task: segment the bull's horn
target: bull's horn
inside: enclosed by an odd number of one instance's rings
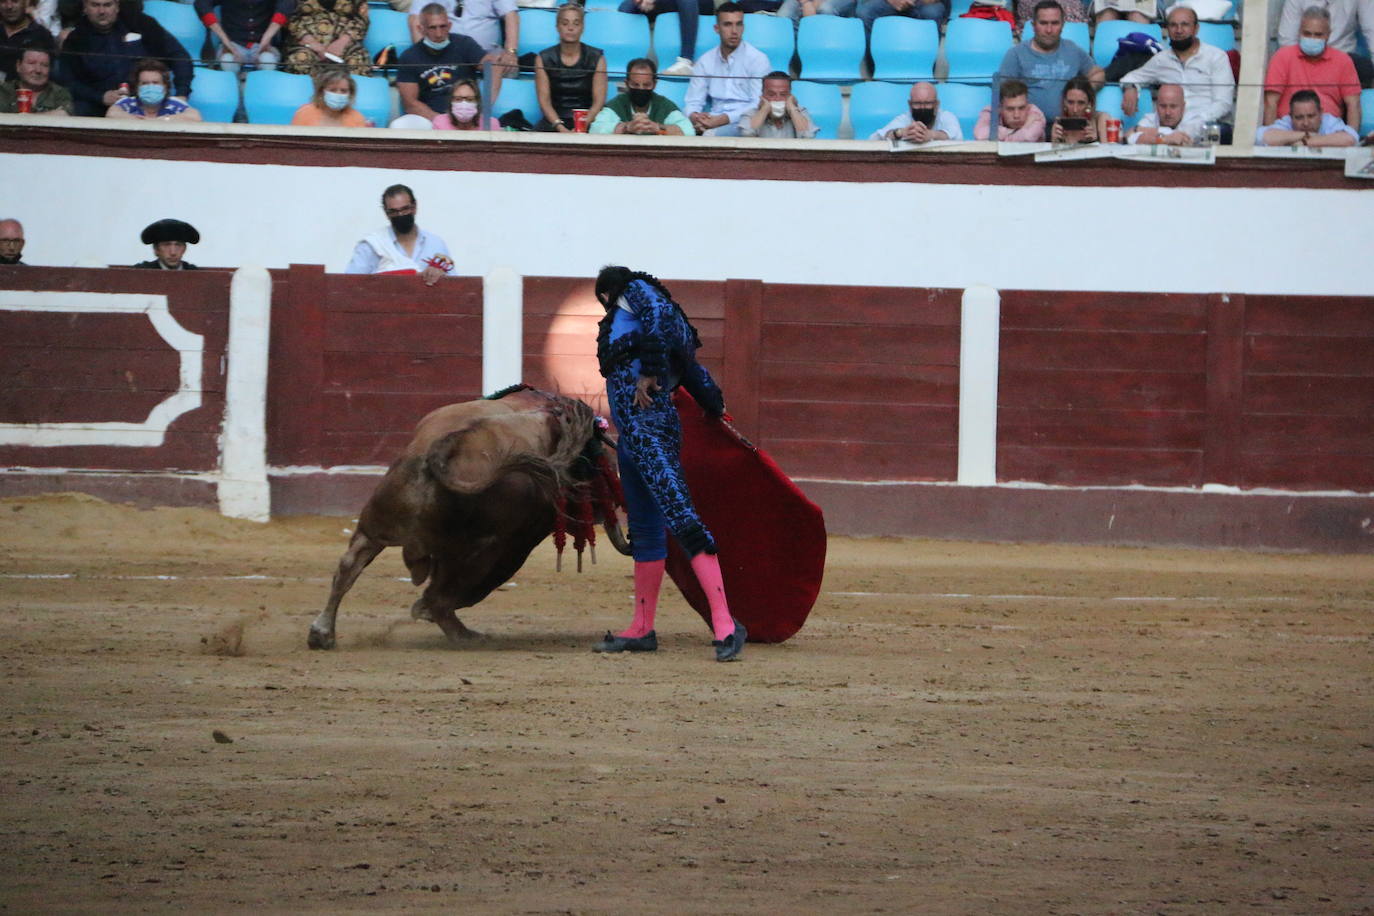
[[[611,523],[607,522],[603,526],[609,540],[618,553],[627,556],[631,556],[631,551],[629,542],[623,531],[618,523]]]

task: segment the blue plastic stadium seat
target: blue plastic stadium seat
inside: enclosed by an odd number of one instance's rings
[[[369,27],[363,43],[369,55],[374,57],[388,45],[393,46],[398,54],[412,45],[406,13],[389,9],[370,10]]]
[[[933,75],[933,68],[939,49],[940,36],[938,26],[933,20],[921,20],[900,16],[886,16],[874,21],[870,38],[870,52],[873,60],[875,80],[930,80]]]
[[[1129,117],[1125,115],[1122,106],[1123,91],[1119,85],[1106,85],[1096,94],[1096,108],[1123,121],[1123,131],[1128,131],[1136,126],[1143,115],[1154,110],[1152,94],[1148,89],[1139,91],[1136,114]]]
[[[1198,38],[1204,43],[1212,45],[1223,51],[1230,51],[1237,48],[1235,28],[1230,23],[1210,22],[1201,22],[1199,26]]]
[[[537,53],[559,42],[556,25],[556,12],[552,10],[532,9],[520,9],[518,13],[520,27],[518,45],[518,54]]]
[[[505,113],[519,109],[531,125],[537,124],[543,116],[538,104],[535,84],[532,79],[524,80],[502,79],[500,96],[492,106],[492,116],[498,118]]]
[[[245,77],[243,95],[245,108],[250,124],[289,124],[294,114],[299,107],[309,101],[313,93],[313,84],[310,77],[276,70],[254,70]]]
[[[885,125],[895,117],[907,111],[911,85],[873,81],[857,83],[851,88],[850,105],[850,119],[854,139],[867,140],[872,133]]]
[[[681,56],[681,38],[678,12],[660,14],[652,22],[652,39],[654,54],[660,69],[672,65],[677,57]],[[714,29],[716,20],[714,16],[700,16],[694,59],[700,58],[705,52],[719,45],[719,38]],[[746,41],[750,37],[746,28]]]
[[[1143,32],[1163,43],[1161,28],[1158,24],[1146,24],[1124,20],[1111,20],[1097,24],[1091,54],[1099,66],[1107,66],[1116,54],[1119,46],[1118,40],[1133,32]]]
[[[602,49],[605,54],[608,73],[622,77],[630,60],[648,55],[650,48],[650,33],[647,16],[608,10],[595,10],[586,13],[583,40],[586,44]]]
[[[990,105],[991,94],[988,86],[954,83],[942,83],[937,88],[941,110],[950,112],[958,118],[964,140],[974,140],[974,128],[981,110]]]
[[[850,83],[860,80],[860,68],[865,52],[865,34],[862,21],[856,18],[847,18],[825,14],[819,14],[801,19],[797,34],[797,50],[800,60],[800,75],[810,81],[839,82]]]
[[[206,29],[190,4],[175,2],[171,0],[145,0],[143,7],[144,12],[153,18],[181,44],[193,61],[200,59],[206,35]]]
[[[378,127],[387,127],[392,118],[391,86],[385,77],[362,77],[354,75],[353,78],[356,88],[354,107]]]
[[[1374,88],[1361,91],[1361,126],[1359,132],[1362,137],[1368,136],[1370,132],[1374,130]]]
[[[948,64],[948,78],[953,81],[991,83],[992,77],[997,71],[1006,52],[1012,46],[1012,33],[1005,23],[991,20],[957,19],[950,22],[947,29],[945,43],[945,53]]]
[[[188,103],[198,110],[205,121],[227,123],[232,122],[239,105],[239,87],[237,75],[228,72],[197,66]]]
[[[817,139],[837,139],[843,112],[842,91],[837,84],[826,84],[797,80],[792,83],[792,91],[799,104],[806,109],[818,128]]]
[[[744,17],[745,24],[744,39],[767,56],[772,69],[789,72],[795,51],[795,30],[791,19],[765,14],[749,14]],[[708,33],[716,40],[710,42],[711,48],[718,45],[718,37],[713,29]]]
[[[659,79],[656,85],[655,92],[671,100],[685,113],[685,100],[690,81],[677,79]]]
[[[1084,22],[1066,22],[1063,27],[1062,38],[1073,42],[1087,53],[1091,47],[1091,38],[1088,24]],[[1028,19],[1023,26],[1021,37],[1022,43],[1031,41],[1034,36],[1033,22]]]

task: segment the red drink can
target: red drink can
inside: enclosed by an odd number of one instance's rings
[[[21,87],[16,90],[17,113],[31,113],[33,104],[33,90]]]
[[[588,131],[588,119],[589,109],[573,109],[574,127],[574,132],[585,133]]]
[[[1107,143],[1119,143],[1120,141],[1122,123],[1120,119],[1112,118],[1107,118],[1105,126],[1105,138]]]

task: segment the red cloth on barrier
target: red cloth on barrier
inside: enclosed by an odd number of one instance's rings
[[[827,544],[823,514],[761,449],[756,448],[729,425],[708,417],[681,388],[674,396],[684,434],[680,461],[697,510],[716,540],[726,595],[733,616],[747,627],[749,642],[782,642],[800,630],[816,601],[822,582]],[[667,570],[686,599],[710,626],[710,609],[683,550],[670,536]]]

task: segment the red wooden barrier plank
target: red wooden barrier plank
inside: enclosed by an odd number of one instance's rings
[[[482,322],[481,316],[459,315],[407,315],[357,312],[335,312],[331,309],[326,312],[323,346],[327,352],[375,352],[473,355],[481,352]]]
[[[117,349],[71,349],[63,347],[36,348],[0,345],[0,366],[5,366],[5,386],[14,389],[47,389],[58,385],[76,389],[136,391],[174,391],[179,389],[179,356],[165,345],[154,349],[124,348]],[[204,381],[217,386],[222,380],[215,374]]]
[[[1234,484],[1239,474],[1239,433],[1244,396],[1245,362],[1244,334],[1246,323],[1246,299],[1241,296],[1216,295],[1208,299],[1208,332],[1206,340],[1207,404],[1202,473],[1204,483]]]
[[[1201,373],[1086,371],[1072,372],[1057,370],[1008,370],[1004,368],[999,379],[998,399],[1000,407],[1030,407],[1115,409],[1203,410],[1205,405],[1205,376]]]
[[[343,465],[388,466],[401,454],[413,435],[413,429],[404,431],[379,431],[342,433],[330,432],[322,434],[314,463],[324,467],[330,467]]]
[[[42,312],[0,311],[0,338],[6,345],[35,349],[62,348],[72,350],[140,349],[173,351],[144,314],[132,313],[107,314]]]
[[[758,280],[730,280],[725,287],[726,313],[724,335],[721,345],[724,359],[723,369],[717,379],[724,392],[728,409],[740,431],[747,437],[760,436],[760,343],[764,310],[764,285]]]
[[[8,396],[0,400],[0,422],[27,423],[143,422],[153,408],[166,397],[166,393],[146,390],[135,391],[85,390],[69,387],[27,390],[24,396]]]
[[[371,432],[376,433],[410,431],[423,416],[438,407],[451,403],[475,399],[482,395],[476,388],[449,393],[417,393],[413,392],[378,394],[362,392],[325,392],[321,399],[321,429],[326,433],[349,432]]]
[[[480,278],[464,277],[442,279],[432,287],[426,286],[420,276],[357,275],[330,274],[325,277],[329,312],[353,312],[395,314],[446,315],[452,314],[481,315],[483,308],[483,282]]]
[[[764,310],[769,323],[797,323],[811,325],[849,324],[872,325],[907,325],[957,327],[960,321],[962,291],[947,289],[921,289],[855,286],[814,286],[770,283],[764,286]]]
[[[806,440],[767,440],[762,444],[783,470],[792,478],[808,478],[865,481],[888,480],[953,480],[957,473],[957,450],[952,446],[930,444],[915,448],[908,444],[888,443],[859,443]]]
[[[1201,484],[1202,452],[1194,450],[1021,447],[1017,446],[999,447],[997,477],[1003,481],[1032,481],[1065,486],[1113,486],[1136,485],[1167,486],[1197,486]]]
[[[1241,457],[1241,472],[1240,485],[1246,487],[1270,487],[1278,489],[1299,489],[1367,492],[1374,491],[1374,462],[1363,455],[1261,454],[1243,453]]]
[[[760,362],[760,397],[772,400],[788,397],[811,401],[864,402],[952,405],[957,403],[959,369],[953,366],[883,365],[864,363],[787,363],[764,360]]]
[[[1282,336],[1252,334],[1247,337],[1247,373],[1254,375],[1278,374],[1285,375],[1315,375],[1349,377],[1374,377],[1374,336],[1349,338],[1338,337]]]
[[[481,356],[440,354],[352,353],[325,353],[323,383],[326,390],[377,393],[393,392],[412,393],[448,393],[471,390],[481,386]]]
[[[1245,414],[1261,414],[1265,413],[1329,415],[1355,417],[1366,423],[1374,416],[1374,379],[1303,376],[1250,376],[1246,381],[1244,408]]]
[[[936,444],[953,445],[957,443],[958,410],[952,407],[887,404],[876,403],[860,405],[835,402],[768,401],[762,402],[760,436],[763,441],[808,439],[823,442]]]
[[[1200,412],[1152,410],[1074,410],[1004,408],[998,410],[998,447],[1079,447],[1152,448],[1195,450],[1202,448],[1206,417]]]
[[[1138,332],[1044,331],[1002,329],[1000,363],[1003,370],[1041,369],[1179,372],[1202,372],[1205,359],[1205,337],[1197,334],[1167,334]]]
[[[272,306],[267,415],[269,462],[280,465],[317,463],[320,438],[321,389],[323,382],[323,344],[324,330],[323,307],[326,291],[324,269],[317,265],[292,265],[284,282],[274,281]]]
[[[182,420],[189,420],[189,414],[179,420],[173,422],[161,447],[67,446],[45,447],[0,446],[0,465],[15,467],[75,468],[97,470],[166,471],[208,471],[218,466],[218,427],[211,431],[188,430]]]
[[[1294,455],[1327,456],[1340,454],[1362,456],[1374,464],[1374,421],[1353,421],[1347,416],[1248,415],[1244,418],[1240,434],[1240,451],[1253,454],[1270,453]]]
[[[554,315],[573,309],[575,314],[596,314],[602,310],[594,295],[595,276],[584,278],[526,277],[524,281],[524,303],[526,315]],[[724,316],[724,283],[717,281],[688,281],[664,279],[665,284],[694,324],[708,319],[721,320]]]
[[[1205,297],[1193,294],[1174,294],[1001,290],[1000,295],[1003,334],[1012,329],[1127,331],[1150,331],[1172,333],[1203,333],[1206,328]]]
[[[765,320],[762,333],[761,352],[764,359],[775,362],[863,362],[883,364],[957,365],[959,350],[957,329],[947,328],[883,326],[827,326],[823,333],[813,326],[790,324],[775,324]]]
[[[1305,296],[1279,296],[1247,295],[1247,332],[1254,334],[1283,335],[1308,337],[1322,336],[1374,338],[1374,298]]]

